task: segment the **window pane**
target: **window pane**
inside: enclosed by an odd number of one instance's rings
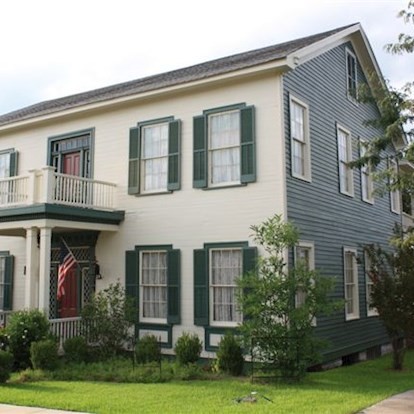
[[[211,274],[213,317],[214,321],[238,322],[241,321],[241,313],[237,310],[236,295],[237,288],[236,280],[242,273],[242,251],[239,249],[225,249],[221,250],[213,250],[211,254]]]
[[[231,146],[236,146],[240,145],[240,114],[237,110],[237,112],[231,112],[222,114],[212,115],[209,118],[210,145],[210,149],[225,148]]]
[[[167,280],[167,265],[166,252],[143,252],[141,256],[141,278],[142,300],[142,316],[148,318],[166,318],[167,312],[167,290],[166,286]]]
[[[292,152],[293,172],[299,175],[304,175],[305,171],[304,170],[305,164],[304,166],[305,161],[304,156],[304,145],[302,142],[293,140]]]
[[[3,153],[5,154],[0,154],[0,178],[6,178],[10,176],[10,154],[8,153]]]

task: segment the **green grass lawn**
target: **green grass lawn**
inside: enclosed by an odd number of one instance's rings
[[[250,383],[248,379],[235,379],[184,381],[178,381],[156,384],[132,384],[85,382],[43,381],[28,383],[10,383],[0,386],[0,402],[8,404],[38,406],[102,414],[163,413],[290,413],[321,413],[354,413],[391,395],[414,388],[414,352],[410,351],[406,357],[406,369],[400,373],[390,370],[390,356],[376,360],[318,373],[311,373],[303,383],[294,385],[274,384],[259,385]],[[236,403],[235,398],[250,395],[254,390],[258,393],[258,403]],[[268,401],[261,396],[269,397],[273,402]]]

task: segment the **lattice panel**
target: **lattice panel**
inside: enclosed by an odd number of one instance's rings
[[[82,269],[83,279],[83,284],[82,288],[83,296],[82,301],[83,305],[90,302],[92,295],[95,291],[95,275],[89,273],[89,268],[84,268]]]
[[[76,259],[79,263],[89,263],[90,255],[89,250],[90,252],[89,247],[70,247],[71,250]],[[51,250],[51,262],[54,263],[59,263],[60,259],[60,248],[54,248],[52,249]]]
[[[58,276],[57,273],[57,267],[55,266],[51,266],[50,279],[50,288],[49,292],[50,296],[49,300],[50,312],[50,317],[54,317],[57,316],[57,280]]]

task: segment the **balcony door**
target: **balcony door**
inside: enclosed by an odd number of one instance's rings
[[[62,173],[65,174],[76,176],[80,176],[81,174],[81,154],[78,150],[78,152],[69,153],[65,154],[62,155]]]

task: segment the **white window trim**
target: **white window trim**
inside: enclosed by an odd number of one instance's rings
[[[346,48],[346,87],[347,95],[348,99],[355,103],[357,103],[358,95],[358,65],[356,55],[348,48]],[[355,94],[355,98],[350,92],[348,86],[349,71],[348,64],[348,55],[352,56],[354,60],[355,64],[355,88],[356,86]]]
[[[143,255],[146,253],[167,253],[167,250],[141,250],[139,253],[139,321],[143,323],[167,324],[167,317],[163,318],[159,318],[143,317],[143,292],[142,273]],[[168,288],[167,283],[166,283],[165,287]]]
[[[401,212],[401,195],[399,190],[389,191],[390,199],[390,206],[391,212],[395,213],[396,214],[400,214]],[[396,171],[398,167],[395,161],[391,160],[390,162],[391,164],[391,168],[395,169]]]
[[[212,280],[212,265],[211,267],[212,259],[212,255],[213,251],[236,250],[240,250],[243,260],[243,249],[238,247],[224,247],[222,248],[219,247],[215,248],[209,248],[209,270],[208,268],[209,275],[209,325],[216,327],[236,327],[240,325],[240,322],[234,321],[214,321],[214,300]],[[243,315],[241,313],[241,319],[243,319]],[[242,273],[243,275],[243,268]]]
[[[368,255],[367,252],[364,252],[364,268],[365,272],[366,292],[366,302],[367,316],[370,317],[374,316],[378,316],[378,312],[376,308],[371,308],[369,302],[370,302],[369,287],[373,285],[373,283],[368,274],[370,265],[370,260]]]
[[[168,192],[168,149],[167,147],[167,155],[144,158],[144,130],[147,128],[167,126],[168,129],[169,122],[158,122],[160,123],[155,123],[141,126],[140,137],[141,144],[140,165],[140,194],[151,194],[163,192]],[[145,177],[146,179],[145,170],[145,165],[146,161],[156,159],[163,159],[164,157],[167,161],[167,178],[165,187],[156,189],[146,190],[145,187]],[[168,136],[167,139],[168,142]]]
[[[343,127],[337,124],[337,138],[338,160],[338,168],[339,188],[341,193],[350,197],[354,197],[354,180],[353,169],[349,167],[346,171],[349,176],[348,178],[350,183],[350,191],[346,191],[346,190],[342,188],[341,179],[341,171],[340,166],[341,162],[340,155],[339,134],[340,132],[344,133],[347,137],[346,151],[347,153],[347,164],[353,160],[353,153],[352,136],[350,131]]]
[[[354,313],[347,313],[346,303],[345,306],[345,317],[346,321],[358,319],[360,318],[359,293],[359,282],[357,260],[357,250],[354,248],[344,247],[343,252],[343,269],[344,291],[344,297],[347,302],[347,288],[345,266],[346,261],[345,259],[346,253],[351,253],[353,258],[352,262],[353,264],[353,269],[354,281],[353,285],[354,307]]]
[[[309,113],[309,105],[308,105],[299,99],[291,95],[290,96],[290,120],[289,118],[290,126],[290,131],[292,131],[291,123],[292,121],[292,108],[293,104],[303,107],[305,109],[304,114],[304,174],[302,175],[295,172],[293,167],[294,163],[293,150],[293,144],[295,140],[291,132],[291,173],[293,177],[306,181],[311,182],[311,159],[310,136]]]
[[[208,188],[214,188],[241,185],[241,156],[239,163],[239,180],[216,183],[213,183],[212,162],[212,153],[218,149],[211,149],[211,139],[210,118],[216,116],[232,113],[239,113],[239,141],[238,145],[230,145],[226,147],[219,148],[221,149],[239,148],[240,153],[241,151],[241,118],[240,109],[230,109],[219,112],[214,112],[208,115],[207,128],[207,139],[208,157],[207,155],[208,163],[208,175],[207,173],[208,181]]]
[[[294,258],[295,266],[298,261],[296,248],[301,247],[306,248],[310,250],[309,261],[309,270],[315,270],[315,249],[314,244],[313,242],[305,241],[298,241],[297,245],[295,246],[294,253]],[[317,318],[313,316],[312,321],[312,326],[317,326]],[[295,295],[295,307],[297,307],[297,295]]]
[[[372,170],[371,165],[368,164],[361,167],[361,197],[363,201],[370,204],[374,204],[374,192],[373,194],[374,188],[372,174]],[[365,146],[367,142],[366,140],[361,140],[360,150],[360,154],[361,158],[365,154],[366,150]],[[363,177],[365,176],[366,177],[368,186],[368,191],[369,193],[367,197],[364,194]]]

